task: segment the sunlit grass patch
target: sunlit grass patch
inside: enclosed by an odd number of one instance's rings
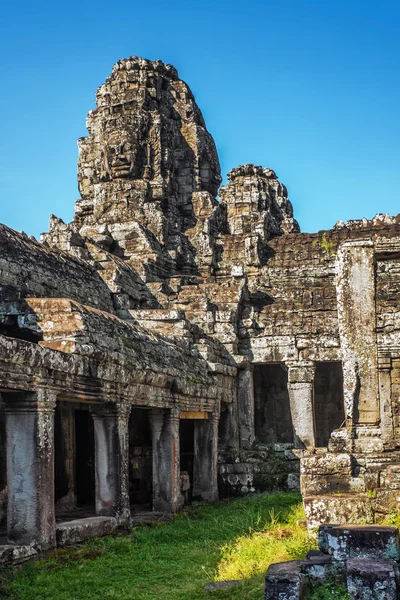
[[[271,510],[268,520],[264,522],[260,520],[261,530],[249,530],[249,532],[236,538],[223,546],[221,550],[222,557],[218,567],[217,580],[246,579],[266,572],[270,564],[295,559],[304,558],[308,550],[315,547],[315,539],[310,538],[304,526],[297,524],[297,521],[304,519],[304,511],[301,503],[293,507],[289,514],[280,515]]]

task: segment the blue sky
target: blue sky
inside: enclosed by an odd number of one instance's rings
[[[136,55],[172,63],[192,89],[218,147],[223,176],[233,167],[249,162],[273,168],[287,188],[303,232],[331,228],[338,219],[371,217],[378,212],[400,213],[400,79],[400,2],[392,0],[218,0],[124,1],[22,2],[4,2],[0,10],[1,114],[0,159],[0,222],[34,235],[47,230],[49,213],[70,221],[78,194],[76,180],[77,138],[86,134],[85,121],[87,112],[95,106],[95,89],[105,80],[118,58]]]

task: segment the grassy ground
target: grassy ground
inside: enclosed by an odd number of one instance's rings
[[[187,509],[172,522],[134,528],[129,534],[99,539],[71,549],[62,549],[52,552],[45,559],[14,570],[3,568],[0,596],[16,600],[183,600],[232,599],[261,600],[263,596],[263,582],[265,571],[270,563],[304,557],[313,543],[307,536],[306,530],[295,522],[303,516],[300,496],[293,494],[272,494],[256,496],[248,499],[223,502]],[[209,592],[203,591],[204,584],[213,580],[242,579],[240,587],[227,591]]]

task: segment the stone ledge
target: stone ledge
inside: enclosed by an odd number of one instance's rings
[[[57,546],[66,546],[85,541],[92,538],[99,537],[112,534],[117,528],[117,520],[112,517],[90,517],[59,523],[56,528],[56,538]]]
[[[0,564],[9,564],[7,563],[19,564],[27,561],[37,556],[38,552],[34,547],[30,546],[4,545],[0,545]]]

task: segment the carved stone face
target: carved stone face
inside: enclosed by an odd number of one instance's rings
[[[126,136],[108,140],[105,147],[104,154],[105,169],[111,179],[130,179],[136,176],[137,167],[136,163],[137,147],[132,140]]]

